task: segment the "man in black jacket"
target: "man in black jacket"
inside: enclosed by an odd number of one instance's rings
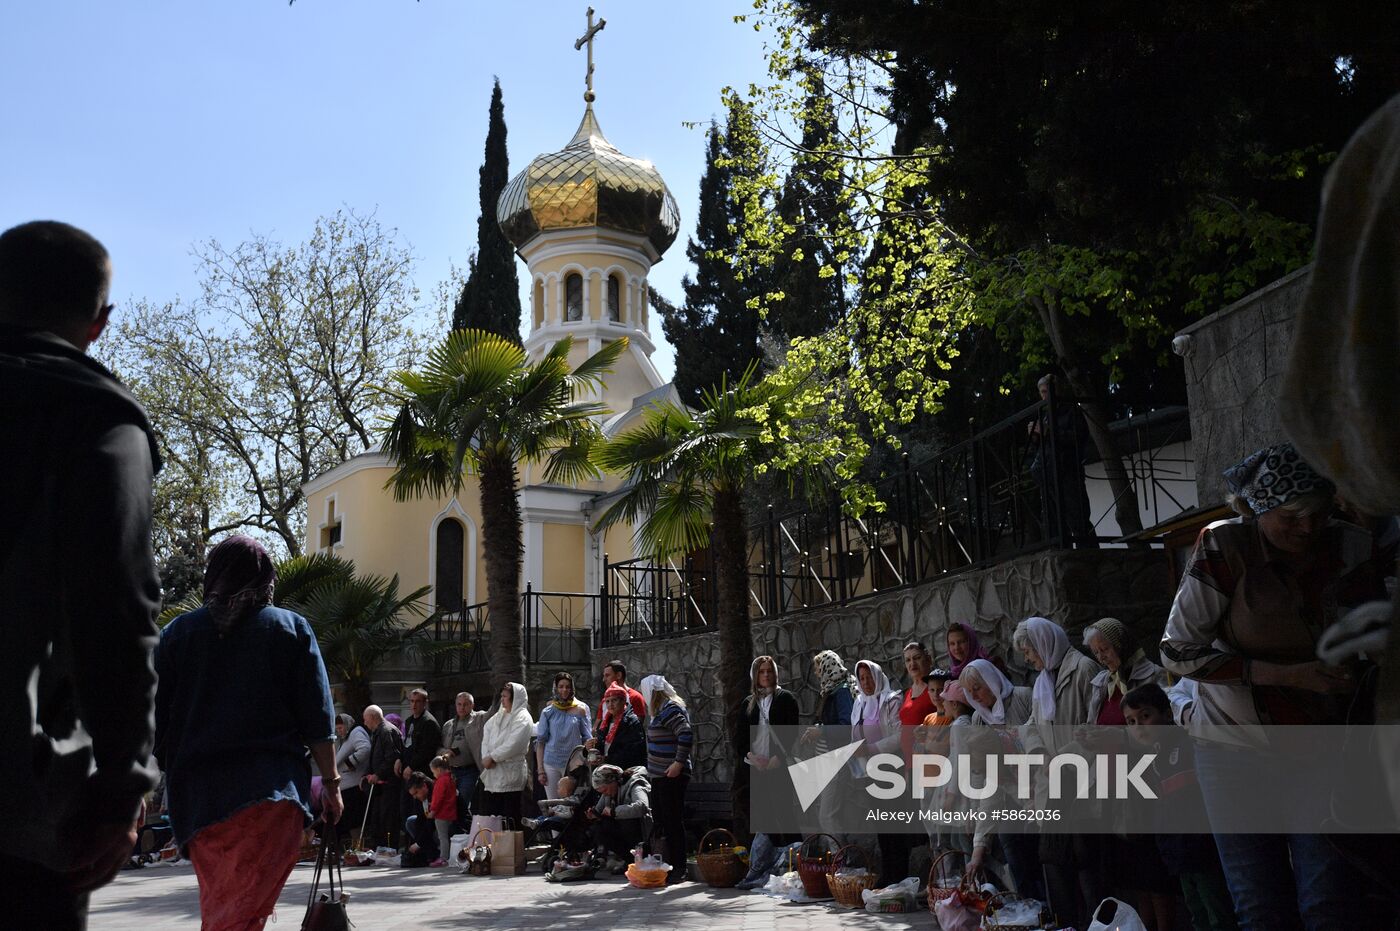
[[[381,708],[372,704],[363,711],[363,724],[371,735],[370,772],[365,778],[366,788],[373,785],[373,796],[367,831],[370,837],[361,839],[362,850],[382,845],[398,848],[401,824],[399,795],[403,791],[400,776],[403,747],[402,736],[396,727],[385,718]]]
[[[15,227],[0,235],[0,510],[0,582],[6,595],[0,614],[0,744],[8,748],[0,821],[8,831],[0,866],[6,887],[23,891],[12,903],[30,928],[85,928],[88,894],[114,876],[134,845],[143,795],[156,784],[152,762],[154,673],[151,660],[160,592],[151,546],[151,487],[159,461],[152,431],[140,405],[107,370],[84,354],[109,321],[110,257],[91,235],[66,224],[43,220]]]
[[[430,777],[429,764],[436,755],[441,739],[441,729],[436,719],[427,709],[429,696],[424,688],[415,688],[410,694],[411,714],[404,720],[401,762],[395,767],[397,775],[406,782],[413,772],[418,772]],[[400,796],[400,810],[401,820],[406,820],[410,815],[422,813],[422,804],[410,794],[405,786]]]

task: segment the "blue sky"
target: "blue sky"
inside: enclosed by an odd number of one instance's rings
[[[584,56],[572,43],[584,31],[586,2],[479,2],[467,0],[229,0],[45,1],[0,6],[0,229],[37,217],[60,219],[82,226],[103,240],[115,257],[115,300],[196,298],[199,287],[191,244],[213,238],[232,245],[259,231],[293,244],[309,234],[315,218],[343,207],[373,211],[415,249],[418,285],[427,293],[447,277],[451,262],[464,267],[475,237],[477,186],[492,76],[499,76],[504,91],[512,174],[539,152],[557,149],[569,139],[582,112]],[[685,272],[684,237],[693,231],[704,132],[681,125],[721,114],[720,88],[761,79],[764,67],[760,35],[731,19],[750,10],[747,0],[593,0],[607,26],[595,46],[597,113],[606,135],[626,153],[654,161],[679,201],[683,236],[652,273],[652,283],[674,300]],[[669,378],[673,356],[654,323],[658,368]]]

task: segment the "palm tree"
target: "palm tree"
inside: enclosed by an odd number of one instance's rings
[[[314,630],[330,678],[344,682],[345,706],[355,715],[371,702],[371,680],[374,671],[385,658],[397,655],[414,656],[425,641],[428,627],[436,620],[423,600],[431,588],[426,586],[400,596],[398,575],[388,580],[380,576],[356,574],[352,562],[323,554],[293,558],[279,564],[275,604],[305,616]]]
[[[725,378],[718,387],[702,393],[700,410],[693,412],[670,402],[646,409],[639,425],[608,442],[595,457],[601,467],[625,476],[624,493],[598,518],[600,528],[623,522],[633,526],[640,549],[658,560],[711,547],[718,591],[717,624],[720,646],[721,700],[728,716],[750,691],[749,671],[753,653],[748,607],[748,521],[742,492],[758,466],[770,459],[756,410],[777,410],[794,392],[768,381],[756,381],[756,366],[751,366],[731,388]],[[816,476],[793,472],[789,481],[810,481]]]
[[[581,398],[598,387],[628,344],[624,337],[611,342],[570,371],[571,337],[560,339],[540,360],[530,363],[521,347],[498,335],[478,330],[458,330],[431,351],[422,371],[395,374],[397,411],[385,435],[385,449],[396,468],[388,483],[397,500],[460,493],[467,469],[478,476],[488,593],[489,643],[493,692],[509,681],[524,681],[523,634],[519,599],[522,551],[517,464],[544,461],[543,481],[572,484],[601,475],[591,456],[602,436],[597,420],[609,411],[605,405]]]

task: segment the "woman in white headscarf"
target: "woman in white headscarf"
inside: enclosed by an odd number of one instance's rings
[[[1030,687],[1016,687],[990,660],[976,659],[966,665],[957,680],[973,709],[972,724],[984,726],[1014,726],[1024,724],[1030,716],[1032,699]]]
[[[903,692],[891,686],[887,676],[879,664],[868,660],[861,660],[856,665],[857,692],[851,715],[852,739],[863,741],[855,754],[859,776],[865,776],[865,759],[878,753],[901,754],[900,709],[904,699]],[[876,837],[879,844],[881,864],[878,882],[882,887],[903,879],[907,868],[908,848],[900,836],[882,832]]]
[[[651,800],[654,820],[653,850],[657,834],[662,837],[663,860],[673,867],[667,878],[668,885],[686,880],[686,847],[684,823],[684,798],[690,775],[694,737],[685,701],[662,675],[648,675],[641,681],[640,690],[651,714],[647,726],[647,768],[652,788]]]
[[[1030,617],[1020,623],[1013,633],[1013,642],[1038,675],[1033,687],[1032,711],[1025,733],[1026,750],[1053,755],[1075,740],[1074,727],[1088,722],[1094,679],[1101,670],[1098,664],[1072,646],[1064,629],[1044,617]],[[1046,834],[1040,836],[1039,855],[1043,864],[1051,906],[1060,919],[1078,926],[1104,896],[1108,848],[1100,833]]]
[[[973,711],[970,726],[977,728],[1019,729],[1031,716],[1032,691],[1029,687],[1015,686],[995,664],[985,659],[975,659],[964,666],[957,683]],[[985,866],[997,872],[997,861],[1003,862],[1013,877],[1017,893],[1032,898],[1044,898],[1036,857],[1038,839],[1036,835],[1020,832],[999,835],[989,819],[977,822],[967,866],[969,876]],[[1001,799],[994,797],[981,802],[967,801],[966,805],[988,812],[1003,805]],[[961,748],[955,747],[957,753],[973,750],[968,739]],[[979,737],[986,737],[993,732],[978,730]],[[979,759],[985,754],[979,752],[970,754]],[[1001,744],[992,746],[992,752],[997,752]]]
[[[903,699],[903,693],[890,685],[889,679],[879,664],[868,660],[860,660],[856,666],[857,692],[851,714],[852,739],[866,741],[857,752],[860,757],[867,757],[879,752],[898,753],[900,749],[899,728],[899,709]]]
[[[521,793],[529,781],[527,755],[535,724],[529,712],[527,691],[522,684],[511,682],[503,686],[497,711],[488,719],[483,729],[481,749],[481,782],[483,789],[482,814],[495,815],[513,819],[518,825],[521,817]]]
[[[1049,725],[1076,725],[1087,723],[1094,678],[1101,670],[1097,663],[1073,647],[1064,629],[1046,618],[1033,616],[1021,622],[1013,633],[1013,644],[1020,650],[1026,661],[1038,674],[1033,686],[1032,712],[1029,722],[1039,730],[1047,748],[1052,751],[1057,750],[1060,744],[1068,742],[1069,727],[1062,727],[1057,730],[1065,739],[1053,739]]]

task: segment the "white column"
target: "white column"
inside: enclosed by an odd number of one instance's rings
[[[550,277],[555,290],[555,300],[556,308],[555,323],[562,324],[564,320],[564,299],[565,285],[563,277],[557,274]]]
[[[523,523],[523,572],[522,585],[529,582],[535,590],[544,590],[543,548],[543,523],[526,517]]]

